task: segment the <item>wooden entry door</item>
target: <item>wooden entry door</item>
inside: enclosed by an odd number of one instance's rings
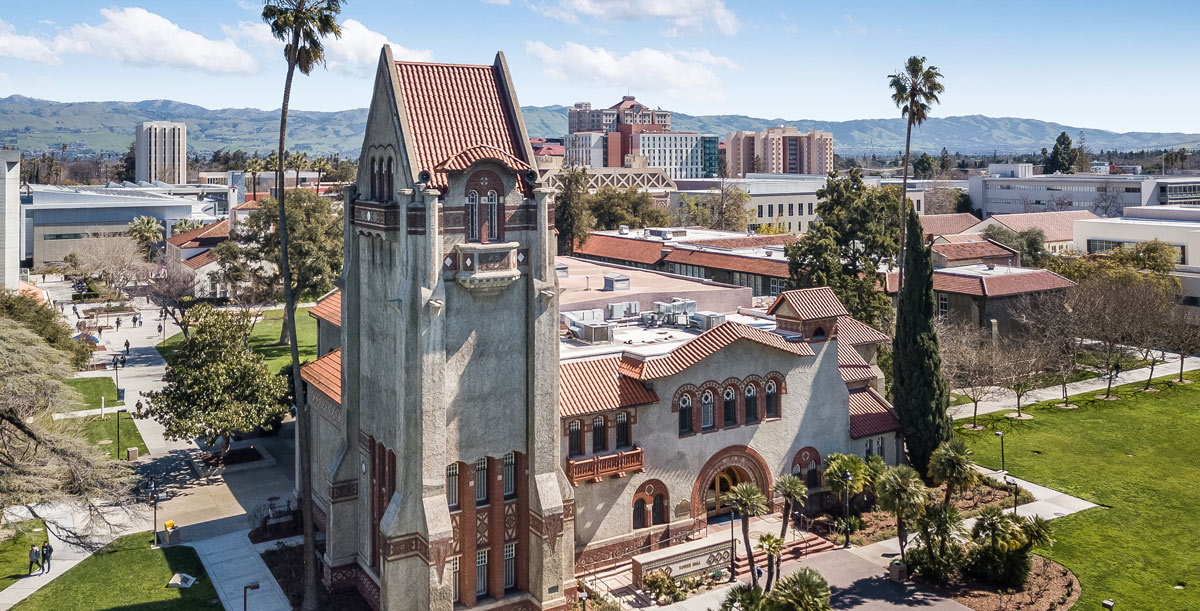
[[[731,488],[741,482],[742,478],[737,469],[731,467],[716,474],[710,483],[706,493],[705,503],[707,516],[711,517],[724,515],[729,513],[731,509],[725,497]]]

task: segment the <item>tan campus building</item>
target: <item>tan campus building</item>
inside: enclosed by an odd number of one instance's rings
[[[755,172],[767,173],[825,175],[834,168],[832,133],[813,130],[805,133],[793,127],[780,126],[759,132],[747,131],[730,132],[726,137],[726,177],[742,177]],[[761,165],[755,169],[756,158]]]

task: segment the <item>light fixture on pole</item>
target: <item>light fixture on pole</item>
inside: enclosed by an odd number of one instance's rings
[[[248,591],[260,589],[260,583],[258,582],[248,584],[244,585],[243,592],[243,611],[247,610]]]
[[[1102,603],[1102,607],[1107,610],[1112,610],[1115,606],[1115,601],[1112,599],[1105,599]]]
[[[850,522],[850,487],[853,477],[849,470],[845,470],[842,476],[845,484],[844,489],[846,495],[845,516],[845,541],[843,549],[850,549],[850,535],[851,531]]]
[[[996,431],[995,435],[1000,438],[1001,446],[1001,456],[1002,464],[1001,473],[1006,473],[1005,464],[1004,436],[1003,431]]]
[[[730,563],[730,574],[729,581],[732,582],[736,580],[736,542],[734,528],[734,523],[738,516],[736,510],[731,510],[730,529],[731,536]]]

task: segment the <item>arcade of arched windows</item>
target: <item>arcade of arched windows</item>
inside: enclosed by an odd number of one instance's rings
[[[680,437],[756,424],[780,418],[782,414],[781,394],[786,393],[785,377],[780,372],[772,372],[765,375],[750,375],[743,379],[729,378],[721,382],[707,381],[700,385],[686,384],[678,388],[672,400],[672,411],[678,413],[678,432]]]

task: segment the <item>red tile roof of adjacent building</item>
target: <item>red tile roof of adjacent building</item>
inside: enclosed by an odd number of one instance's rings
[[[301,378],[309,383],[335,402],[341,404],[341,349],[339,348],[319,358],[315,361],[301,366]]]
[[[445,191],[449,182],[446,173],[435,170],[438,166],[465,151],[482,145],[494,148],[527,165],[524,142],[518,143],[517,123],[511,109],[513,105],[507,98],[507,82],[499,66],[396,62],[402,106],[409,128],[414,150],[409,152],[416,169],[431,171],[430,186]]]
[[[960,233],[980,222],[980,218],[968,213],[955,213],[953,214],[943,214],[923,215],[919,217],[923,230],[925,234],[937,236]]]
[[[992,297],[1068,288],[1076,284],[1052,271],[1041,269],[1017,268],[1025,271],[1021,273],[980,276],[956,272],[954,268],[933,270],[933,290],[940,292]],[[887,290],[889,294],[895,294],[897,285],[897,274],[893,273],[887,275]]]
[[[662,252],[671,248],[660,243],[638,239],[592,233],[582,245],[576,245],[576,254],[589,257],[601,257],[621,261],[629,261],[646,264],[657,264],[663,257]]]
[[[210,249],[203,252],[183,261],[183,264],[190,268],[190,269],[197,270],[206,265],[215,261],[216,261],[216,251],[210,248]]]
[[[623,99],[622,101],[609,107],[609,109],[622,109],[645,108],[649,108],[634,99]]]
[[[560,414],[564,417],[581,415],[626,407],[659,402],[657,394],[638,380],[619,373],[622,357],[621,356],[560,363]]]
[[[1073,240],[1073,225],[1076,220],[1088,220],[1101,218],[1088,210],[1067,210],[1027,213],[995,214],[988,218],[1018,233],[1031,229],[1042,229],[1045,234],[1045,242],[1061,242]]]
[[[228,218],[214,223],[208,224],[196,229],[167,238],[167,243],[182,248],[191,248],[214,245],[229,238],[229,223]]]
[[[959,234],[941,235],[940,238],[948,243],[961,243],[982,241],[985,239],[982,233],[963,233]]]
[[[546,144],[539,146],[535,146],[534,151],[534,155],[561,157],[565,156],[565,146],[557,144]]]
[[[799,241],[800,237],[789,234],[778,234],[776,235],[761,235],[732,238],[724,238],[683,242],[698,247],[710,247],[736,249],[743,248],[756,248],[770,246],[785,246]]]
[[[933,244],[931,247],[933,251],[943,256],[949,261],[958,261],[1011,256],[1015,255],[1016,251],[996,242],[988,240],[970,242],[939,244]]]
[[[901,426],[898,418],[893,409],[882,396],[871,389],[851,391],[849,401],[850,423],[850,436],[855,439],[900,430]]]
[[[731,253],[712,252],[678,248],[667,254],[666,261],[745,273],[751,273],[770,277],[785,278],[789,276],[788,262],[785,258],[773,259],[740,255]]]
[[[341,294],[340,289],[335,289],[319,299],[317,303],[309,311],[309,315],[313,317],[327,322],[339,327],[341,326]]]
[[[807,320],[827,318],[834,318],[849,315],[844,306],[829,287],[816,287],[814,288],[789,290],[782,292],[768,310],[766,314],[771,315],[775,313],[780,305],[785,303],[794,311],[800,320]]]
[[[674,348],[669,354],[644,360],[638,363],[635,359],[624,359],[619,370],[628,375],[644,380],[666,377],[680,372],[738,340],[748,340],[800,356],[815,356],[809,344],[798,342],[790,342],[777,334],[736,322],[725,322]]]
[[[837,355],[839,372],[844,382],[848,383],[873,380],[877,377],[870,365],[865,361],[852,344],[838,341],[837,346]]]
[[[837,339],[840,344],[859,345],[871,343],[879,343],[889,341],[889,337],[875,329],[849,316],[840,316],[837,323]]]

